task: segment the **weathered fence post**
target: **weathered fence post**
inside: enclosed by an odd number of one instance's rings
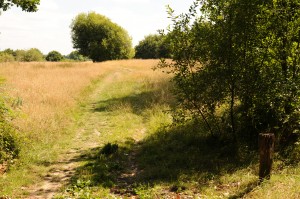
[[[272,133],[261,133],[263,134],[259,134],[259,149],[260,157],[259,176],[259,180],[262,181],[266,179],[268,180],[270,179],[271,167],[272,169],[273,155],[274,149],[275,135]]]

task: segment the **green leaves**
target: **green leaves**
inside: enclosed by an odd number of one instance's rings
[[[61,55],[62,54],[56,51],[51,51],[51,53],[50,51],[46,57],[47,62],[48,61],[57,62],[62,60],[65,58]]]
[[[300,33],[300,6],[297,0],[277,1],[269,1],[225,0],[219,1],[207,0],[205,1],[195,1],[188,13],[173,17],[174,11],[169,8],[169,14],[173,24],[169,30],[168,37],[174,62],[163,66],[170,67],[175,76],[174,80],[177,86],[176,94],[181,105],[188,112],[194,114],[194,118],[201,117],[206,123],[211,132],[218,132],[211,126],[219,126],[227,132],[232,132],[232,136],[242,140],[249,135],[254,140],[248,140],[249,144],[257,139],[258,133],[268,130],[275,131],[283,142],[293,139],[292,132],[298,132],[300,97],[299,87],[300,83],[299,73],[300,69]],[[196,9],[199,4],[201,13]]]
[[[1,10],[5,11],[7,10],[12,6],[14,6],[21,7],[23,11],[29,12],[33,12],[37,11],[37,6],[39,5],[40,1],[41,0],[0,0],[0,12]]]
[[[166,36],[162,35],[148,35],[141,41],[139,43],[135,48],[135,58],[149,59],[166,58],[171,58],[168,41],[166,40]]]
[[[126,30],[116,24],[112,22],[106,17],[102,15],[93,12],[87,14],[83,13],[77,15],[70,26],[71,28],[73,44],[74,48],[78,49],[79,53],[90,58],[95,62],[110,60],[121,59],[125,59],[133,57],[133,52],[131,40]]]

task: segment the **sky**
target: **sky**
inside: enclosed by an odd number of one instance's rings
[[[23,12],[20,8],[13,7],[7,11],[1,13],[0,18],[0,50],[4,50],[8,48],[15,49],[24,49],[37,48],[46,54],[54,49],[65,55],[74,50],[72,45],[70,25],[73,19],[80,13],[87,13],[92,11],[104,15],[127,30],[132,39],[134,46],[147,35],[152,34],[156,34],[158,29],[166,29],[171,23],[166,11],[166,5],[170,5],[171,8],[175,10],[175,14],[186,13],[193,0],[117,0],[41,0],[38,11],[34,13]]]

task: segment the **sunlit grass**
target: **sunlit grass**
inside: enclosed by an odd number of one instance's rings
[[[73,120],[76,119],[79,110],[75,109],[79,101],[82,104],[89,93],[93,91],[93,85],[95,84],[108,74],[113,72],[133,70],[152,71],[151,68],[157,64],[158,60],[149,60],[147,61],[135,60],[105,62],[95,64],[90,62],[80,63],[0,63],[0,76],[5,78],[5,92],[14,99],[12,106],[15,110],[16,116],[14,124],[18,130],[22,141],[20,159],[9,169],[12,170],[0,179],[0,193],[5,194],[16,195],[25,190],[28,185],[32,183],[36,183],[41,180],[40,176],[47,171],[47,165],[56,160],[59,154],[68,146],[71,139],[75,132],[75,128]]]
[[[30,184],[39,182],[43,174],[47,172],[47,166],[56,160],[65,149],[71,147],[79,147],[85,144],[87,139],[94,139],[90,150],[84,151],[80,165],[70,185],[66,189],[70,191],[58,194],[56,198],[69,198],[68,194],[72,193],[74,198],[126,198],[126,194],[137,195],[142,198],[220,198],[300,198],[300,173],[299,166],[286,167],[276,159],[271,180],[258,185],[258,167],[257,156],[244,157],[242,162],[231,157],[230,148],[226,142],[220,142],[207,135],[206,129],[198,124],[170,125],[172,120],[169,111],[174,104],[174,97],[171,93],[172,85],[169,81],[169,76],[158,71],[154,72],[151,68],[157,64],[158,60],[129,60],[98,63],[6,63],[0,65],[0,75],[6,78],[6,92],[15,99],[13,106],[17,114],[14,123],[18,127],[20,136],[23,141],[20,158],[6,175],[0,177],[0,195],[20,196]],[[118,181],[120,176],[128,173],[132,166],[138,168],[133,178],[128,180],[129,188],[122,187]],[[102,148],[108,143],[117,144],[119,148],[116,153],[106,156],[101,153]],[[82,136],[77,143],[71,143],[77,131],[82,131]]]

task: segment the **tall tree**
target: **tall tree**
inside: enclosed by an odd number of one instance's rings
[[[177,96],[184,110],[192,115],[202,117],[211,133],[221,133],[221,129],[228,129],[236,143],[242,139],[246,139],[250,142],[256,142],[258,133],[265,131],[271,131],[275,132],[280,141],[288,143],[293,142],[298,137],[300,117],[299,104],[300,95],[299,84],[300,21],[298,20],[300,15],[300,3],[296,0],[263,1],[255,0],[251,1],[245,0],[197,0],[187,13],[177,16],[173,16],[173,10],[169,8],[169,13],[173,22],[168,35],[174,62],[170,63],[162,62],[161,67],[170,67],[175,75],[174,79],[177,85]],[[216,128],[218,122],[224,128]]]
[[[127,31],[106,17],[102,15],[98,14],[94,12],[87,13],[89,14],[82,13],[77,16],[73,21],[71,25],[72,39],[74,48],[79,50],[79,53],[90,58],[95,62],[108,60],[121,59],[125,59],[133,57],[133,52],[131,39],[128,34]]]

